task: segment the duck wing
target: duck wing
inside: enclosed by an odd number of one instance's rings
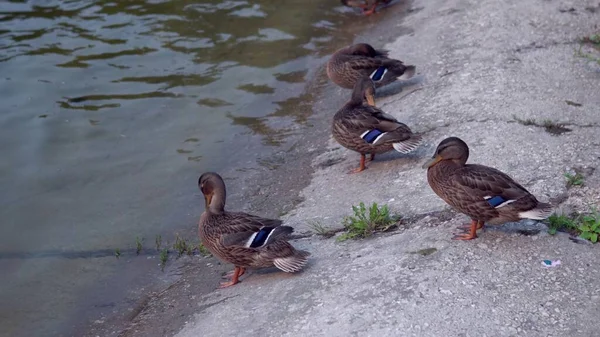
[[[265,218],[241,212],[227,212],[221,226],[213,228],[220,232],[221,241],[224,246],[240,246],[248,248],[256,248],[263,247],[275,241],[280,238],[286,237],[293,232],[293,228],[288,226],[282,226],[282,220]]]
[[[516,211],[525,211],[534,208],[538,203],[534,196],[529,193],[524,187],[515,181],[508,175],[496,169],[485,166],[471,164],[455,171],[449,179],[450,183],[450,187],[448,191],[456,206],[469,214],[478,214],[487,218],[493,218],[497,217],[504,207]]]

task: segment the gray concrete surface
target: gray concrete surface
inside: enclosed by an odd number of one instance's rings
[[[600,70],[597,65],[575,55],[579,38],[599,31],[600,7],[597,1],[517,0],[502,1],[416,0],[408,17],[389,28],[412,32],[384,46],[395,56],[419,67],[418,81],[398,95],[377,99],[378,105],[416,130],[426,133],[424,146],[408,156],[392,153],[377,158],[366,171],[355,175],[344,174],[358,163],[359,156],[330,140],[329,149],[313,162],[317,170],[310,185],[301,193],[306,200],[285,218],[300,233],[310,233],[309,219],[331,228],[340,228],[342,219],[359,201],[384,203],[408,219],[399,230],[362,241],[341,243],[311,235],[294,244],[313,253],[307,269],[299,274],[256,272],[234,287],[214,292],[198,300],[198,313],[177,336],[421,336],[598,336],[600,305],[600,255],[598,246],[572,243],[565,234],[550,236],[543,229],[538,235],[521,235],[511,226],[484,229],[476,240],[464,242],[450,240],[455,227],[469,219],[453,212],[427,186],[425,171],[419,167],[443,138],[453,135],[463,138],[471,147],[470,161],[503,169],[543,201],[550,201],[562,208],[586,211],[600,203],[600,179],[596,169],[600,163]],[[562,122],[572,131],[557,135],[549,134],[544,128],[519,124],[513,118]],[[567,189],[563,174],[574,169],[586,170],[586,187]],[[561,266],[544,269],[542,259],[561,259]],[[413,252],[434,247],[435,253],[425,256]],[[349,91],[338,89],[339,95],[349,95]],[[581,106],[568,105],[566,101],[578,102]]]

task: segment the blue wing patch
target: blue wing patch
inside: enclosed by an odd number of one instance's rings
[[[507,201],[501,196],[495,196],[486,200],[491,206],[495,208],[501,205]]]
[[[260,247],[264,245],[274,227],[264,227],[259,230],[259,231],[254,238],[250,246],[252,248]]]
[[[361,137],[362,138],[367,142],[371,144],[376,140],[378,136],[380,136],[383,132],[380,131],[376,129],[373,129],[362,134]]]
[[[382,66],[378,68],[370,75],[370,77],[371,79],[376,82],[382,80],[384,76],[387,71],[386,67]]]

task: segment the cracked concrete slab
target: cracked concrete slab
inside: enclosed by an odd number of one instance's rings
[[[215,292],[199,301],[202,308],[177,336],[267,335],[277,336],[596,336],[600,303],[598,249],[595,245],[575,244],[564,234],[549,236],[541,224],[522,223],[518,226],[486,227],[475,241],[459,242],[450,240],[454,227],[469,219],[454,212],[430,190],[421,166],[442,139],[451,135],[461,137],[471,148],[470,162],[496,167],[512,176],[540,199],[583,212],[600,203],[600,180],[596,169],[600,163],[600,116],[600,73],[586,60],[574,55],[580,38],[597,32],[600,12],[588,10],[598,5],[593,1],[523,1],[415,0],[409,15],[390,29],[413,32],[383,46],[404,61],[418,66],[419,80],[403,90],[404,94],[378,98],[377,104],[416,131],[425,132],[425,144],[409,155],[390,153],[377,157],[362,174],[346,175],[347,171],[358,164],[359,156],[330,140],[327,150],[312,163],[317,169],[310,185],[301,193],[305,200],[284,219],[300,233],[311,233],[310,219],[330,228],[340,228],[342,220],[358,202],[388,204],[393,211],[409,219],[397,231],[361,241],[341,243],[313,236],[297,240],[296,245],[313,253],[305,272],[295,275],[257,271],[235,287]],[[567,189],[563,173],[576,169],[587,172],[586,187]],[[536,125],[524,125],[516,120],[533,119],[539,126],[546,120],[565,125],[571,130],[557,136]],[[545,259],[562,260],[557,268],[545,268],[540,262]],[[526,233],[519,229],[534,227],[538,230]],[[339,95],[350,95],[348,90],[338,89]]]

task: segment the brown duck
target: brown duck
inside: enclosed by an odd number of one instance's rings
[[[367,16],[372,14],[376,12],[376,8],[380,3],[384,4],[388,4],[392,0],[341,0],[342,4],[348,7],[354,7],[363,9],[363,14]]]
[[[239,277],[245,273],[246,268],[265,268],[274,266],[283,271],[291,273],[301,270],[306,263],[310,253],[301,250],[297,250],[287,241],[287,237],[293,232],[293,228],[288,226],[282,226],[282,220],[264,218],[240,212],[229,212],[225,210],[226,192],[224,181],[217,173],[207,172],[200,176],[198,184],[205,198],[205,210],[199,220],[199,235],[202,242],[213,254],[222,260],[234,264],[235,268],[231,274],[231,280],[221,284],[220,288],[231,286],[239,282]]]
[[[332,126],[332,135],[340,145],[361,154],[360,166],[349,173],[356,173],[365,170],[365,154],[371,154],[372,161],[377,153],[387,152],[393,149],[402,153],[408,153],[415,149],[422,141],[421,135],[413,133],[408,126],[398,121],[392,116],[375,107],[373,99],[375,88],[369,77],[363,77],[355,86],[351,98],[334,116]],[[364,102],[365,97],[370,105]]]
[[[470,240],[477,237],[476,231],[483,227],[484,223],[496,225],[508,222],[514,222],[526,219],[542,220],[548,217],[552,212],[552,205],[545,203],[541,203],[523,187],[506,174],[494,168],[475,164],[466,164],[469,154],[468,144],[456,137],[451,137],[443,140],[438,146],[432,159],[426,162],[422,167],[428,169],[427,176],[429,184],[435,193],[447,203],[458,211],[468,215],[471,219],[470,225],[462,227],[469,233],[457,235],[453,239],[464,240]]]
[[[369,76],[377,88],[399,80],[410,79],[415,73],[417,67],[410,65],[404,65],[402,61],[388,58],[388,51],[384,50],[376,50],[371,45],[364,43],[359,43],[341,49],[335,52],[329,60],[327,64],[327,75],[337,85],[347,89],[353,89],[356,82],[365,76]]]

